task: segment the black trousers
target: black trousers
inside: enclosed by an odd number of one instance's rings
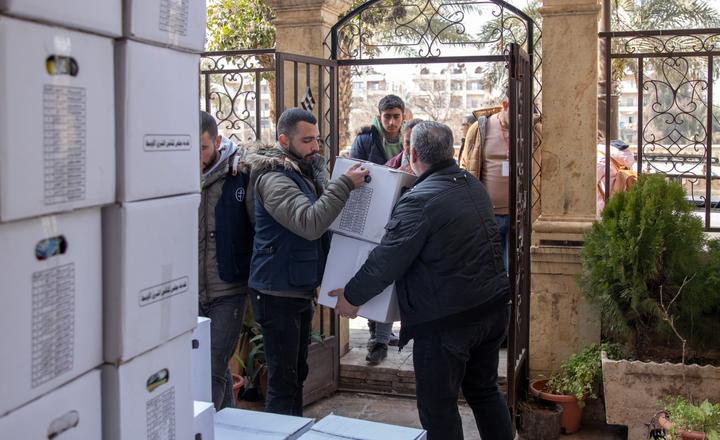
[[[302,416],[303,400],[303,383],[309,374],[307,360],[313,312],[312,300],[306,299],[278,297],[263,294],[251,289],[250,294],[254,316],[262,328],[265,354],[268,371],[268,388],[264,406],[267,412],[289,415]]]
[[[440,331],[435,334],[414,338],[413,355],[416,383],[417,405],[421,423],[428,432],[428,440],[463,440],[462,425],[457,403],[460,388],[473,411],[478,429],[482,438],[492,440],[513,440],[510,415],[505,398],[497,386],[498,359],[500,346],[506,334],[509,316],[507,307],[499,307],[498,312],[487,316],[480,322],[458,328]]]

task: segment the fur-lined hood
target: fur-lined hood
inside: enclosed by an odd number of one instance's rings
[[[286,150],[277,145],[258,145],[250,148],[244,162],[249,167],[251,176],[258,173],[260,171],[280,169],[286,169],[295,171],[301,173],[300,166],[295,158],[291,157]]]

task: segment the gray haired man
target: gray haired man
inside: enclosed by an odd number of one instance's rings
[[[457,403],[460,388],[473,411],[481,437],[496,440],[510,440],[512,436],[510,416],[505,399],[496,386],[499,349],[506,334],[508,315],[509,285],[502,258],[502,248],[490,198],[482,184],[466,171],[460,169],[453,158],[453,138],[451,128],[436,122],[422,122],[413,129],[411,137],[410,163],[418,178],[414,186],[401,197],[393,211],[380,245],[373,250],[364,264],[346,286],[330,293],[339,298],[336,310],[342,316],[355,317],[359,307],[381,292],[392,282],[396,282],[401,319],[400,347],[414,338],[413,354],[418,411],[429,440],[462,439],[463,433]]]

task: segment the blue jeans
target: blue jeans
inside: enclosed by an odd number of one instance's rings
[[[489,314],[483,321],[458,328],[441,331],[414,339],[413,358],[416,381],[417,406],[421,423],[428,433],[428,440],[463,440],[462,424],[457,405],[458,396],[460,388],[473,411],[479,432],[483,439],[508,440],[513,439],[510,415],[505,398],[497,387],[497,374],[500,346],[506,334],[509,314],[506,306],[498,307],[496,313]]]
[[[239,294],[220,297],[199,305],[199,315],[211,319],[211,352],[212,396],[214,407],[218,411],[226,407],[235,407],[235,400],[233,394],[233,383],[228,364],[236,349],[244,320],[246,299],[246,294]]]
[[[273,413],[298,416],[302,416],[303,402],[303,384],[308,375],[307,359],[313,313],[313,304],[311,300],[296,298],[279,297],[262,294],[251,288],[250,293],[254,316],[262,328],[266,363],[268,370],[268,388],[265,400],[265,411]]]
[[[499,230],[503,253],[503,260],[506,272],[509,270],[508,258],[509,250],[509,227],[510,215],[496,215],[495,217]]]
[[[374,338],[376,343],[388,344],[392,333],[393,322],[387,323],[378,322],[370,320],[368,322],[368,326],[370,330],[371,338]]]

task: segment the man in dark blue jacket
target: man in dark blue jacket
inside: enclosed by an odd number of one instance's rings
[[[358,307],[377,295],[392,282],[396,283],[402,326],[400,337],[401,347],[414,338],[413,355],[418,411],[429,440],[463,439],[462,426],[457,407],[459,389],[473,410],[481,437],[496,440],[512,440],[511,420],[505,399],[497,387],[498,350],[506,334],[508,318],[509,285],[502,258],[502,248],[490,198],[481,183],[474,177],[458,167],[453,158],[453,134],[447,125],[434,122],[422,122],[414,128],[411,137],[411,165],[418,178],[415,185],[400,198],[387,225],[381,244],[372,251],[366,262],[346,286],[331,293],[339,298],[336,310],[341,316],[355,317]]]
[[[351,153],[351,158],[364,160],[383,165],[403,151],[403,146],[401,136],[401,127],[404,119],[405,105],[402,99],[395,95],[387,95],[378,102],[378,115],[374,117],[371,125],[363,128],[353,142]],[[370,365],[376,365],[384,360],[387,356],[388,345],[396,344],[398,340],[392,333],[392,323],[377,323],[369,320],[370,337],[368,341],[368,353],[366,359]]]

